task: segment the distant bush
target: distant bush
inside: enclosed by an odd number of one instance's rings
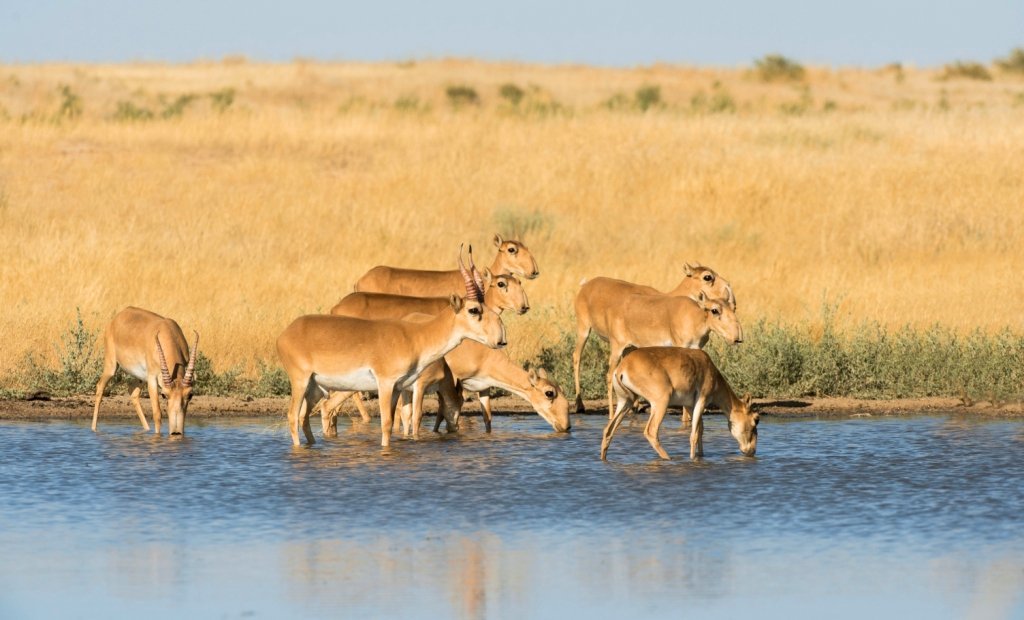
[[[528,235],[534,235],[549,230],[552,223],[551,216],[538,210],[528,211],[522,208],[511,206],[501,206],[492,213],[492,220],[498,232],[510,238],[521,239]]]
[[[722,87],[720,83],[716,81],[713,85],[711,94],[709,95],[703,91],[699,91],[690,98],[690,110],[696,113],[732,113],[736,111],[736,104],[731,94]]]
[[[210,93],[211,104],[214,109],[219,112],[224,112],[233,104],[236,92],[234,88],[224,88],[224,89]]]
[[[987,81],[991,81],[992,77],[989,71],[982,65],[976,62],[964,62],[958,61],[946,65],[940,78],[941,80],[958,79],[970,79]]]
[[[171,103],[165,106],[160,115],[163,119],[176,118],[182,116],[187,106],[198,97],[193,94],[184,94],[179,96]]]
[[[766,82],[785,81],[798,81],[803,80],[805,73],[804,67],[795,61],[778,54],[769,54],[759,59],[754,61],[754,68],[755,72],[761,80]]]
[[[794,102],[788,102],[781,104],[779,108],[782,113],[787,115],[798,116],[805,114],[813,108],[813,97],[809,87],[805,86],[800,89],[800,96],[798,100]]]
[[[660,86],[654,85],[646,85],[637,89],[634,95],[635,106],[642,111],[646,111],[651,108],[660,106],[662,102]]]
[[[608,99],[604,101],[601,105],[609,110],[616,111],[626,109],[632,107],[632,101],[623,93],[619,92],[614,94]]]
[[[902,63],[894,62],[885,66],[882,71],[891,73],[897,83],[902,83],[905,79],[905,72]]]
[[[130,101],[119,101],[113,118],[118,121],[143,121],[152,119],[155,115],[149,109],[138,106]]]
[[[458,108],[467,105],[480,105],[480,100],[479,95],[475,89],[471,87],[463,85],[447,86],[446,94],[450,104],[454,107]]]
[[[996,59],[995,64],[1003,71],[1010,73],[1024,74],[1024,48],[1019,47],[1014,49],[1004,58]]]
[[[404,95],[395,100],[394,107],[397,110],[405,112],[416,112],[426,110],[426,107],[416,95]]]
[[[65,119],[72,120],[80,117],[83,111],[83,106],[81,98],[66,85],[62,85],[59,89],[61,94],[61,104],[56,115],[57,120]]]
[[[527,93],[521,88],[515,84],[511,83],[506,83],[501,86],[499,90],[499,95],[513,106],[518,106]]]

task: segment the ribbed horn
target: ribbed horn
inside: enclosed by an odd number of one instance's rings
[[[458,261],[459,270],[463,277],[466,289],[467,300],[470,300],[478,302],[482,301],[480,297],[472,275],[463,262],[462,256],[464,244],[460,244],[460,249]]]
[[[171,376],[168,369],[167,364],[163,350],[159,340],[159,336],[158,333],[155,337],[156,341],[156,347],[160,364],[162,380],[165,388],[170,389],[171,387]]]
[[[195,338],[193,346],[190,352],[190,356],[188,362],[182,382],[184,386],[190,386],[193,384],[195,363],[196,361],[198,349],[199,336],[198,332],[194,330]]]
[[[479,299],[482,300],[484,296],[484,288],[482,276],[476,267],[472,252],[472,247],[470,244],[469,251],[470,270],[475,283]]]

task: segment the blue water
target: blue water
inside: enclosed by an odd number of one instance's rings
[[[397,441],[383,454],[376,426],[339,419],[339,438],[293,449],[282,420],[190,421],[185,439],[156,438],[131,423],[101,420],[100,433],[91,433],[86,422],[0,423],[0,618],[102,617],[197,618],[365,617],[374,616],[487,618],[760,617],[853,617],[1024,618],[1024,422],[947,416],[826,420],[761,420],[757,458],[741,457],[720,416],[708,417],[704,460],[690,462],[687,436],[667,421],[661,439],[674,461],[660,462],[641,435],[642,419],[619,430],[605,463],[598,456],[603,418],[576,417],[571,435],[553,434],[537,416],[497,417],[490,436],[472,419],[459,434]]]

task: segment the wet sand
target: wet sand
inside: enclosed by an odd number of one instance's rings
[[[1018,400],[1006,402],[967,401],[957,398],[921,398],[878,400],[846,398],[806,398],[772,399],[754,399],[755,409],[763,415],[788,418],[811,417],[856,417],[912,415],[948,413],[982,417],[1007,418],[1024,418],[1024,402]],[[92,418],[93,397],[84,395],[60,398],[37,395],[36,399],[0,400],[0,420],[55,420]],[[288,399],[282,397],[264,398],[197,396],[189,407],[189,418],[256,417],[284,417],[288,406]],[[105,396],[101,406],[100,419],[137,418],[128,395]],[[527,403],[516,397],[492,398],[494,415],[519,415],[533,411]],[[604,400],[587,400],[587,415],[602,415],[606,412]],[[480,415],[480,407],[475,398],[464,407],[464,414],[471,417]],[[429,397],[425,407],[427,416],[436,413],[436,400]],[[343,412],[357,416],[355,408],[350,401],[343,406]],[[378,411],[376,399],[367,403],[370,414],[376,416]],[[148,417],[152,417],[149,400],[143,397],[142,406]]]

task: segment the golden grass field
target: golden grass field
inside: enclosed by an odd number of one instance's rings
[[[12,376],[30,351],[47,361],[79,308],[87,324],[97,329],[126,304],[150,308],[202,333],[201,348],[220,369],[276,362],[274,339],[296,315],[328,310],[368,268],[378,264],[453,269],[459,242],[473,242],[484,264],[492,257],[491,234],[525,226],[543,275],[526,285],[533,309],[528,316],[508,316],[512,356],[525,360],[573,324],[572,300],[581,279],[603,274],[671,288],[685,260],[710,264],[733,283],[745,324],[761,318],[814,325],[826,303],[836,305],[840,324],[852,327],[865,320],[892,326],[942,324],[960,330],[1024,327],[1024,79],[998,73],[993,81],[941,80],[937,69],[810,69],[802,82],[765,83],[748,70],[657,66],[623,70],[437,60],[394,64],[259,64],[231,60],[183,65],[0,65],[0,295],[0,376]],[[662,105],[642,112],[625,103],[644,85],[660,86]],[[451,106],[446,87],[471,86],[481,96],[479,105]],[[498,96],[502,84],[517,83],[527,94],[517,108]],[[162,118],[161,112],[184,93],[197,95],[176,117]],[[714,114],[707,101],[730,100],[734,109]],[[63,85],[78,99],[62,112]],[[117,116],[123,117],[147,109],[155,118],[132,121]]]

